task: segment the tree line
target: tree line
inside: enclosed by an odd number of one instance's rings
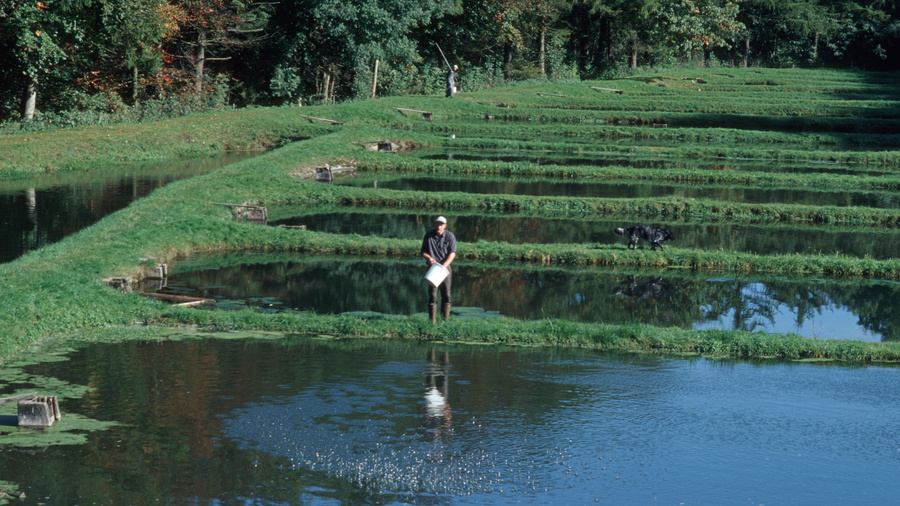
[[[31,120],[74,124],[171,116],[212,107],[316,103],[399,94],[435,93],[441,89],[447,62],[460,65],[462,86],[471,90],[511,80],[614,77],[634,68],[674,65],[737,66],[833,66],[875,70],[898,69],[900,34],[900,0],[236,0],[4,0],[0,2],[0,121]]]

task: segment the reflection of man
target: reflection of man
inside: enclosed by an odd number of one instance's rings
[[[452,431],[452,411],[448,401],[449,387],[448,381],[449,353],[445,352],[440,355],[434,351],[430,351],[428,355],[428,361],[425,400],[425,417],[423,425],[433,436],[436,441],[446,438]]]
[[[451,264],[456,256],[456,239],[453,233],[447,230],[447,219],[440,215],[435,222],[435,229],[426,233],[421,248],[421,254],[426,260],[429,267],[437,263],[441,264],[448,271],[448,275],[439,286],[429,285],[429,316],[433,323],[437,321],[437,294],[440,289],[442,305],[442,315],[445,320],[449,318],[451,306],[451,284],[452,275]]]

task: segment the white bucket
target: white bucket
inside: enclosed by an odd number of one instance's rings
[[[436,287],[440,285],[449,274],[449,270],[445,268],[439,263],[435,263],[430,267],[425,276],[425,280],[426,279]]]

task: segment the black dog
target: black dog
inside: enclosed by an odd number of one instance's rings
[[[674,234],[669,230],[657,227],[641,225],[636,225],[627,229],[619,228],[615,228],[615,233],[620,236],[624,236],[626,233],[630,236],[629,248],[636,249],[639,239],[643,239],[649,241],[654,251],[658,247],[663,250],[662,241],[675,239]]]

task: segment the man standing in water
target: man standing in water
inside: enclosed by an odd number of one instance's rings
[[[453,65],[447,77],[447,84],[446,97],[453,98],[455,94],[456,90],[456,86],[455,82],[456,78],[456,73],[458,69],[458,65]]]
[[[445,320],[449,318],[451,306],[451,282],[452,274],[451,265],[456,256],[456,239],[453,233],[447,230],[447,219],[440,215],[435,222],[435,229],[427,232],[422,243],[421,254],[426,260],[429,267],[438,263],[448,270],[448,275],[439,286],[429,285],[429,316],[434,324],[437,319],[437,294],[440,289],[442,305],[442,315]]]

